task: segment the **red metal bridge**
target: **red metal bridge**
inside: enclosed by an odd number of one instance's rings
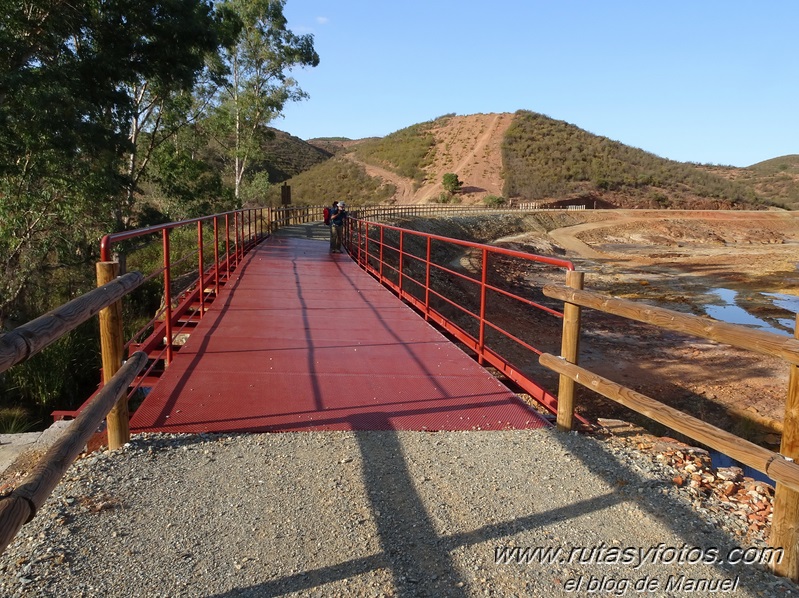
[[[441,237],[377,223],[367,218],[350,218],[345,232],[346,254],[332,254],[324,237],[330,233],[311,212],[292,212],[288,220],[269,210],[246,210],[105,236],[101,249],[103,264],[111,264],[111,248],[135,247],[126,260],[131,266],[137,251],[161,237],[163,265],[147,275],[151,295],[161,296],[161,310],[125,345],[127,353],[144,352],[150,359],[128,397],[138,405],[130,421],[131,432],[218,432],[377,429],[428,430],[486,430],[542,427],[549,421],[482,366],[494,366],[509,384],[517,385],[551,413],[557,413],[556,399],[496,347],[516,346],[529,366],[543,351],[533,346],[536,332],[515,330],[510,304],[557,321],[563,314],[528,297],[508,289],[503,276],[495,276],[511,260],[521,261],[522,269],[572,270],[570,262]]]
[[[272,237],[249,251],[132,418],[132,432],[207,432],[369,429],[450,430],[536,428],[547,422],[499,381],[361,268],[346,254],[329,254],[324,241]]]

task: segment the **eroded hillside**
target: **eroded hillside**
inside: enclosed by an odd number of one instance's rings
[[[793,172],[785,172],[782,163],[770,170],[756,165],[750,168],[713,167],[672,161],[583,130],[569,123],[527,111],[514,113],[478,114],[465,116],[447,115],[428,122],[410,126],[385,137],[360,140],[316,140],[312,142],[356,166],[390,191],[389,203],[412,204],[453,201],[468,205],[479,204],[489,195],[502,196],[512,202],[525,202],[582,204],[590,208],[761,210],[770,205],[793,207],[799,199],[799,184]],[[462,192],[453,197],[442,196],[445,173],[455,173],[463,185]],[[328,181],[328,196],[336,196],[336,181]],[[355,195],[349,199],[356,203],[369,203]],[[306,182],[300,177],[296,183],[298,187]]]
[[[442,179],[445,173],[455,173],[463,184],[462,192],[459,197],[462,203],[469,205],[481,202],[486,195],[502,195],[503,182],[502,173],[501,146],[504,135],[513,120],[513,114],[503,113],[448,117],[436,120],[428,132],[435,137],[432,163],[424,167],[425,181],[420,185],[410,178],[402,176],[391,170],[363,160],[352,152],[346,157],[363,167],[369,175],[380,179],[397,189],[392,201],[399,204],[419,204],[434,201],[443,191]]]

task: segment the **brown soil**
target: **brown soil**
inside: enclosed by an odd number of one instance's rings
[[[430,202],[443,191],[442,178],[445,173],[456,173],[463,184],[461,202],[467,205],[480,203],[487,194],[502,195],[503,182],[502,178],[501,145],[505,132],[512,122],[513,114],[509,113],[494,114],[480,114],[444,119],[443,124],[434,128],[432,132],[436,139],[436,149],[434,161],[427,169],[427,182],[417,189],[412,179],[400,176],[388,170],[361,162],[352,154],[344,154],[345,157],[361,165],[369,176],[377,177],[395,186],[397,190],[391,201],[398,204],[417,204]]]
[[[472,232],[479,241],[494,233],[493,242],[534,253],[559,255],[574,262],[577,269],[585,272],[585,288],[623,298],[640,301],[682,312],[705,316],[706,306],[723,303],[713,289],[737,291],[736,304],[790,335],[789,323],[796,315],[777,306],[764,293],[799,294],[799,214],[790,212],[668,211],[601,210],[579,212],[539,212],[525,218],[525,233],[476,223]],[[603,376],[760,443],[770,445],[778,443],[787,386],[789,365],[774,359],[589,310],[583,311],[580,364]],[[580,390],[580,411],[589,418],[616,417],[635,420],[662,434],[667,431],[584,389]],[[562,275],[533,274],[511,269],[503,273],[510,282],[522,279],[534,285],[562,281]],[[541,326],[528,314],[507,310],[503,316],[521,326]],[[545,342],[548,334],[557,343],[558,329],[546,332],[541,327],[535,331]],[[549,388],[557,387],[555,376],[544,374]],[[446,234],[446,224],[439,224],[436,233]]]
[[[799,219],[792,213],[679,212],[638,214],[613,212],[607,226],[599,227],[599,223],[559,231],[555,238],[563,242],[569,235],[600,254],[584,261],[578,250],[574,258],[587,273],[585,286],[614,295],[644,301],[678,311],[704,315],[707,306],[720,302],[713,289],[729,289],[737,292],[736,304],[761,318],[795,319],[793,313],[783,311],[764,299],[762,293],[796,293],[799,280],[796,267],[799,238]],[[609,348],[610,355],[602,356],[603,368],[622,382],[626,379],[643,381],[646,393],[716,422],[738,427],[740,432],[764,442],[777,440],[769,430],[756,425],[762,418],[781,422],[787,385],[788,366],[781,362],[699,339],[683,337],[673,333],[648,333],[646,327],[640,327],[642,334],[630,347]],[[615,354],[627,354],[631,359],[614,359]]]

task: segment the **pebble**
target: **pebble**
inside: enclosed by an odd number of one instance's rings
[[[497,547],[618,547],[693,546],[726,550],[738,545],[764,547],[764,529],[757,519],[742,523],[738,510],[750,515],[768,510],[772,496],[766,484],[747,485],[731,472],[718,474],[697,465],[703,459],[680,446],[673,455],[661,450],[662,459],[611,438],[527,430],[494,432],[342,432],[222,435],[137,434],[121,451],[96,453],[75,462],[35,519],[25,527],[0,558],[0,595],[9,597],[164,596],[226,595],[361,596],[563,596],[567,580],[600,575],[633,580],[649,575],[664,581],[686,567],[647,563],[639,567],[594,562],[550,563],[499,563],[494,560]],[[703,564],[687,569],[692,577],[742,578],[736,596],[799,595],[799,587],[756,566]],[[672,478],[693,475],[673,464],[676,455],[695,466],[700,486],[677,485]],[[733,510],[722,503],[724,483],[737,484]]]

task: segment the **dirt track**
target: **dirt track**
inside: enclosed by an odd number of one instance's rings
[[[342,155],[363,167],[367,174],[395,186],[396,190],[392,200],[398,204],[416,204],[433,202],[443,190],[443,173],[455,173],[464,186],[460,197],[463,204],[480,203],[487,194],[502,195],[503,182],[502,175],[501,146],[505,132],[513,120],[513,114],[508,113],[461,116],[445,120],[432,130],[438,148],[435,153],[433,163],[426,168],[428,180],[417,189],[413,180],[376,166],[362,162],[353,154]]]
[[[565,242],[569,236],[588,247],[588,254],[575,255],[587,273],[587,285],[618,296],[642,300],[673,309],[702,315],[720,300],[715,288],[736,292],[735,304],[789,334],[784,323],[796,317],[774,305],[763,293],[796,294],[799,279],[796,268],[799,245],[799,218],[792,212],[724,212],[614,213],[611,220],[553,231],[556,242]],[[755,424],[761,417],[781,421],[787,382],[788,366],[782,363],[704,341],[667,334],[639,338],[633,348],[625,351],[632,359],[606,360],[622,378],[644,378],[653,395],[664,394],[676,405],[711,419],[720,417],[740,432],[762,442],[776,442],[777,437]],[[580,244],[567,244],[567,256],[571,248],[579,250]],[[612,355],[625,350],[609,349]],[[751,414],[751,421],[739,419]],[[647,359],[640,358],[645,350]]]

